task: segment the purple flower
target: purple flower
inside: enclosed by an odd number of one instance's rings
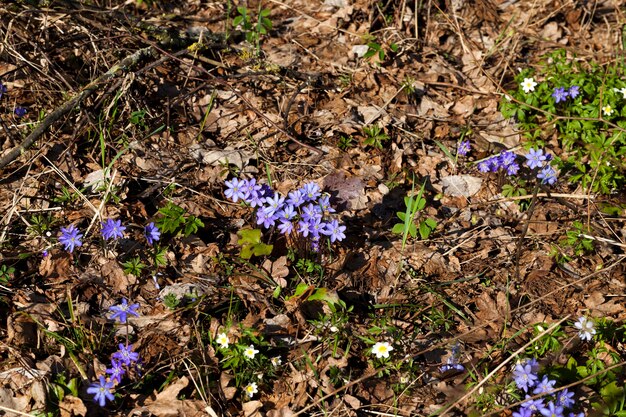
[[[321,195],[321,191],[319,186],[315,183],[311,182],[304,185],[301,190],[302,190],[302,194],[304,195],[304,200],[307,201],[312,201],[316,199]]]
[[[520,407],[529,409],[533,413],[537,412],[544,408],[544,401],[542,398],[534,399],[530,399],[530,396],[527,395],[528,400],[522,403]]]
[[[580,93],[580,87],[575,85],[572,85],[568,90],[568,95],[573,99],[575,99]]]
[[[247,185],[244,181],[240,181],[236,178],[234,178],[230,181],[224,181],[227,188],[224,192],[224,195],[232,201],[236,203],[240,199],[244,200],[246,197],[246,192],[243,188]]]
[[[536,358],[531,358],[527,360],[526,360],[525,364],[531,366],[531,371],[536,374],[539,372],[539,364]]]
[[[289,205],[288,204],[285,208],[277,212],[276,215],[277,219],[283,221],[289,221],[295,217],[296,213],[293,206]]]
[[[517,412],[513,412],[512,415],[514,417],[531,417],[533,413],[532,411],[526,408],[520,407]]]
[[[538,383],[533,391],[533,394],[546,394],[553,390],[553,388],[556,382],[555,380],[551,380],[546,376],[544,376],[542,380]]]
[[[275,225],[276,218],[272,212],[270,214],[271,208],[264,207],[257,210],[257,225],[263,225],[264,228],[269,228]]]
[[[332,244],[336,241],[342,241],[346,237],[345,233],[346,227],[342,225],[340,226],[337,220],[334,219],[327,223],[325,229],[320,232],[323,234],[328,236]]]
[[[575,394],[567,389],[562,390],[557,393],[556,394],[556,405],[565,408],[569,408],[574,405],[575,401],[573,398]]]
[[[506,167],[506,173],[509,177],[510,176],[516,175],[519,170],[520,167],[519,166],[516,162],[514,162],[512,163]]]
[[[484,160],[478,163],[478,168],[480,172],[486,173],[490,171],[489,160]]]
[[[132,351],[132,347],[126,346],[120,343],[119,345],[119,349],[117,352],[113,353],[112,358],[120,361],[123,365],[129,366],[133,363],[137,362],[139,360],[139,356],[137,352]]]
[[[0,99],[3,95],[4,94],[8,92],[7,88],[4,84],[0,83]]]
[[[336,212],[336,210],[330,206],[330,195],[326,194],[326,195],[321,196],[318,201],[319,207],[321,208],[322,212],[332,213]]]
[[[278,230],[279,230],[281,234],[288,235],[288,234],[293,233],[292,232],[294,228],[293,223],[289,221],[281,220],[281,222],[278,226]]]
[[[117,220],[107,219],[107,222],[102,223],[101,228],[101,233],[104,239],[107,240],[111,239],[116,240],[123,237],[123,233],[126,227],[121,225],[121,220]]]
[[[50,253],[46,250],[43,250],[42,255],[43,258],[47,257],[49,254]]]
[[[540,410],[540,412],[543,416],[548,417],[564,417],[563,411],[563,407],[556,405],[554,402],[550,401],[546,406]]]
[[[302,212],[302,219],[307,222],[312,221],[321,220],[322,216],[322,214],[320,206],[309,203],[307,206],[303,207]]]
[[[513,378],[515,382],[517,387],[525,392],[528,392],[528,389],[534,386],[538,378],[536,374],[532,371],[532,367],[527,363],[520,363],[515,366],[513,373]]]
[[[118,319],[120,323],[126,323],[128,314],[139,318],[139,314],[136,310],[139,308],[139,304],[133,304],[129,305],[125,297],[120,305],[112,306],[108,310],[114,313],[108,318],[114,320]]]
[[[543,155],[543,149],[534,150],[532,147],[525,156],[527,160],[526,163],[530,169],[533,169],[544,166],[544,161],[546,161],[546,155]]]
[[[457,155],[466,156],[467,154],[470,150],[470,141],[468,140],[464,141],[459,142],[457,149]]]
[[[158,241],[160,238],[160,232],[158,228],[155,224],[156,223],[152,222],[145,226],[144,230],[144,234],[149,245],[153,245],[154,241]]]
[[[20,118],[25,116],[27,113],[28,112],[26,108],[19,106],[15,108],[14,112],[16,116]]]
[[[309,227],[309,223],[310,222],[301,220],[301,221],[298,222],[298,232],[304,236],[302,237],[308,237],[310,231]]]
[[[284,203],[286,199],[277,193],[272,197],[267,197],[264,208],[268,213],[269,215],[273,216],[277,212],[281,210]]]
[[[491,172],[497,172],[501,167],[501,165],[500,160],[498,156],[493,156],[487,161],[489,161],[489,165]]]
[[[99,403],[100,407],[104,407],[106,403],[106,400],[113,401],[114,397],[111,392],[112,388],[114,387],[114,383],[111,381],[107,382],[103,376],[99,376],[99,382],[95,382],[91,384],[89,388],[87,388],[87,393],[94,395],[94,401],[97,401]]]
[[[547,184],[552,185],[556,182],[557,178],[557,176],[556,171],[549,165],[547,165],[542,168],[542,170],[537,174],[537,178],[542,180],[542,184]]]
[[[514,152],[510,151],[505,151],[500,154],[498,158],[500,166],[504,168],[505,168],[514,163],[515,163],[516,156]]]
[[[122,378],[126,371],[125,370],[120,362],[112,359],[111,364],[111,368],[105,370],[106,373],[111,375],[110,380],[114,383],[118,384],[121,382]]]
[[[256,179],[253,178],[246,181],[245,184],[242,188],[245,193],[245,200],[251,207],[255,207],[262,204],[265,201],[258,196],[262,188],[261,185],[256,183]]]
[[[555,88],[552,97],[555,98],[555,102],[558,103],[564,101],[566,101],[568,97],[568,92],[562,87],[557,87],[559,88]]]
[[[59,238],[59,242],[65,246],[65,250],[68,250],[71,254],[76,246],[82,246],[82,242],[80,239],[84,236],[75,227],[72,223],[69,227],[65,228],[61,228],[61,235]]]
[[[301,190],[297,190],[289,192],[287,202],[290,205],[295,207],[299,207],[301,205],[305,202],[304,197],[304,196]]]

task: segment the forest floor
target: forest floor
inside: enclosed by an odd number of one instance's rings
[[[15,416],[332,416],[526,415],[520,405],[526,393],[518,375],[526,360],[538,359],[532,375],[554,381],[556,392],[536,391],[543,404],[533,415],[571,415],[626,415],[624,278],[626,113],[622,105],[625,10],[618,1],[520,0],[324,0],[258,1],[22,0],[0,3],[0,344],[0,415]],[[323,210],[318,241],[312,225],[284,234],[277,219],[263,225],[263,209],[241,202],[262,191],[230,195],[238,180],[255,180],[280,197],[307,186],[315,207],[326,195],[333,212]],[[553,156],[540,163],[558,177],[550,181],[525,158],[532,148]],[[128,347],[139,355],[113,373],[116,357]],[[509,155],[501,167],[479,165]],[[298,220],[306,219],[305,204],[294,207]],[[574,326],[587,320],[589,335]],[[572,392],[572,403],[558,395]],[[560,101],[557,89],[568,88]]]

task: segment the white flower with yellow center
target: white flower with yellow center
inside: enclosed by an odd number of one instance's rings
[[[224,349],[228,348],[229,344],[229,341],[227,336],[226,333],[221,333],[217,335],[216,341],[220,348],[224,348]]]
[[[243,389],[248,397],[251,398],[255,395],[254,394],[258,393],[258,385],[255,383],[253,382],[249,384]]]
[[[607,105],[602,107],[603,114],[607,116],[609,116],[613,114],[614,110],[608,103]]]
[[[521,86],[524,92],[527,93],[534,91],[537,84],[534,80],[533,78],[525,78],[521,84]]]
[[[244,350],[244,356],[249,359],[253,359],[258,352],[259,354],[259,351],[255,349],[253,345],[250,345],[249,347]]]
[[[279,356],[271,358],[271,362],[274,367],[280,366],[282,363],[282,361],[280,357]]]
[[[372,354],[374,354],[378,359],[385,358],[389,358],[389,352],[393,351],[393,347],[387,342],[377,342],[372,348]]]

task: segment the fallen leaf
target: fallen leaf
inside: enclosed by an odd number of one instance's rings
[[[451,175],[443,178],[441,182],[443,187],[444,194],[454,197],[464,196],[465,197],[470,197],[476,194],[480,190],[482,183],[482,179],[480,178],[469,175]]]

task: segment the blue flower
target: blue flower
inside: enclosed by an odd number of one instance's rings
[[[478,163],[478,168],[480,172],[485,173],[489,172],[490,170],[490,164],[489,160],[484,160]]]
[[[108,310],[114,313],[110,317],[110,319],[114,320],[118,319],[120,323],[126,323],[128,314],[139,318],[139,314],[136,310],[139,308],[139,304],[133,304],[129,305],[125,297],[120,305],[111,306]]]
[[[95,382],[91,384],[89,388],[87,388],[87,393],[94,395],[94,401],[97,401],[99,403],[100,407],[104,407],[106,403],[106,400],[113,401],[114,397],[111,391],[114,386],[114,383],[110,381],[108,383],[103,376],[99,376],[99,382]]]
[[[319,206],[323,212],[332,213],[336,212],[336,210],[330,206],[330,195],[326,194],[326,195],[321,196],[318,201]]]
[[[514,162],[512,163],[506,167],[506,173],[508,176],[512,176],[518,173],[520,167],[519,166],[516,162]]]
[[[267,210],[268,215],[273,216],[277,212],[281,210],[284,204],[285,200],[286,199],[277,193],[272,197],[268,197],[265,202],[264,210]]]
[[[301,216],[303,220],[307,222],[312,221],[321,220],[322,216],[322,212],[320,206],[309,203],[307,206],[303,207]]]
[[[278,226],[278,230],[279,230],[281,234],[287,235],[291,233],[293,233],[292,232],[294,228],[293,224],[291,221],[281,220],[281,222]]]
[[[111,239],[116,240],[123,237],[123,231],[127,228],[121,225],[121,220],[106,219],[108,220],[106,222],[102,223],[101,228],[101,233],[104,239],[107,240]]]
[[[27,113],[28,112],[26,108],[19,106],[15,108],[14,112],[16,116],[20,118],[25,116]]]
[[[499,161],[499,165],[504,168],[505,168],[514,163],[515,163],[516,156],[514,152],[510,151],[505,151],[500,154],[500,155],[498,159]]]
[[[325,229],[320,232],[323,234],[328,236],[332,244],[336,241],[342,241],[346,236],[345,234],[346,226],[340,225],[337,220],[334,219],[327,223]]]
[[[110,380],[114,383],[119,384],[121,381],[123,376],[126,372],[126,371],[122,366],[122,365],[119,361],[113,360],[111,362],[111,368],[105,370],[106,373],[111,375]]]
[[[580,93],[580,87],[575,85],[572,85],[568,90],[568,95],[573,99],[575,99]]]
[[[117,352],[113,353],[112,358],[120,361],[123,365],[129,366],[133,363],[137,362],[139,360],[139,356],[137,352],[132,351],[132,347],[129,347],[119,343],[119,349]]]
[[[272,208],[263,207],[257,211],[257,224],[262,225],[266,228],[269,228],[275,225],[276,217],[272,212],[271,214]]]
[[[532,371],[532,367],[527,363],[520,363],[515,366],[513,373],[513,378],[515,382],[517,387],[525,392],[528,392],[528,389],[536,385],[536,381],[538,378],[536,374]]]
[[[321,191],[319,186],[315,183],[310,182],[304,185],[301,189],[301,191],[304,196],[304,200],[307,201],[313,201],[318,198],[321,194]]]
[[[245,193],[245,200],[251,207],[255,207],[260,205],[266,200],[260,197],[259,193],[261,192],[262,186],[256,183],[256,179],[253,178],[246,181],[244,186],[242,188]]]
[[[564,417],[563,412],[563,407],[556,405],[554,402],[550,401],[546,406],[540,410],[540,412],[543,416],[548,417]]]
[[[65,246],[65,250],[68,250],[71,254],[76,246],[82,246],[82,241],[80,240],[83,236],[73,224],[66,228],[61,228],[61,235],[59,238],[59,242]]]
[[[304,196],[301,190],[294,190],[296,191],[289,192],[288,195],[287,203],[292,206],[297,207],[301,205],[305,202],[304,197]]]
[[[546,155],[543,155],[543,149],[534,150],[532,147],[525,156],[527,160],[526,163],[530,169],[534,169],[543,166],[546,159]]]
[[[457,155],[465,156],[470,150],[471,149],[469,140],[465,140],[467,141],[463,141],[459,142],[457,149]]]
[[[555,88],[552,97],[555,98],[555,102],[558,103],[564,101],[566,101],[568,97],[568,91],[567,91],[562,87],[557,87],[559,88]]]
[[[0,99],[3,95],[4,94],[8,92],[7,88],[4,84],[0,83]]]
[[[293,206],[289,205],[288,204],[285,208],[276,213],[276,218],[277,216],[278,220],[285,221],[289,221],[293,219],[296,215],[296,213]]]
[[[551,166],[547,165],[542,168],[542,170],[537,174],[537,178],[542,180],[542,184],[547,184],[552,185],[556,182],[557,178],[557,173]]]
[[[530,410],[526,408],[520,407],[517,412],[513,412],[512,415],[514,417],[531,417],[533,414],[534,413]]]
[[[230,181],[224,181],[227,188],[224,192],[224,195],[232,201],[236,203],[240,199],[245,201],[246,196],[246,192],[245,188],[247,184],[243,181],[240,181],[236,178],[234,178]]]
[[[542,398],[534,399],[530,399],[530,396],[526,395],[527,400],[521,404],[521,407],[524,408],[530,409],[532,413],[537,412],[544,408],[544,401]]]
[[[562,390],[557,393],[556,394],[556,405],[560,406],[564,408],[569,408],[575,404],[575,400],[573,398],[575,394],[567,389]]]
[[[544,376],[542,380],[538,383],[533,391],[533,394],[546,394],[552,391],[556,382],[555,380],[551,380],[546,376]]]
[[[160,232],[158,228],[155,224],[156,223],[152,222],[145,226],[144,231],[144,235],[149,245],[153,245],[154,241],[158,241],[160,238],[161,233]]]

